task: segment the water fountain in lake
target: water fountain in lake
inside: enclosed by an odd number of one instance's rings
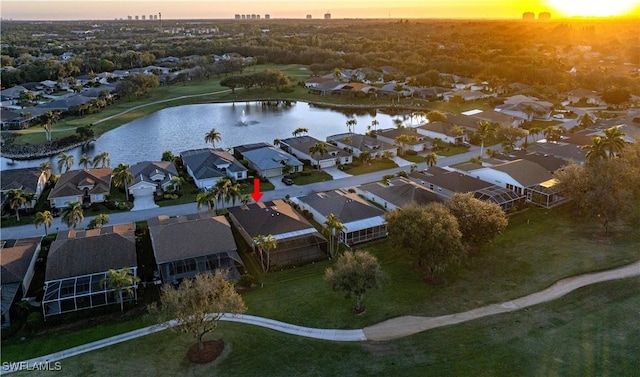
[[[238,125],[243,126],[251,125],[259,123],[258,121],[252,120],[248,120],[248,116],[246,114],[244,109],[243,108],[242,113]]]

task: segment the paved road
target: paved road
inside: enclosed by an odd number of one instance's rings
[[[331,341],[351,342],[362,341],[380,341],[396,339],[408,336],[434,328],[456,324],[496,314],[514,311],[556,299],[584,286],[601,282],[626,278],[640,276],[640,261],[629,265],[601,272],[580,275],[560,280],[546,289],[517,299],[502,303],[489,305],[471,310],[466,312],[436,317],[404,316],[391,319],[363,329],[346,330],[309,328],[251,315],[238,315],[224,314],[222,321],[238,322],[262,327],[298,336]],[[21,368],[33,368],[35,364],[52,363],[67,358],[161,331],[175,325],[175,321],[170,321],[161,325],[150,326],[55,353],[24,361],[25,364],[4,365],[0,371],[0,375],[14,372]]]
[[[302,196],[317,192],[327,191],[342,188],[353,187],[363,184],[382,180],[383,175],[394,174],[402,170],[409,172],[410,166],[405,166],[382,171],[336,179],[330,181],[320,182],[302,186],[295,185],[265,192],[261,200],[266,201],[283,198],[287,196],[294,197]],[[198,212],[196,202],[186,204],[135,211],[131,211],[109,214],[110,224],[115,224],[142,221],[161,215],[175,216],[191,214]],[[4,228],[0,228],[0,239],[13,239],[44,235],[44,227],[36,228],[33,224]],[[472,147],[468,152],[450,157],[442,157],[438,159],[438,166],[447,166],[467,161],[479,154],[479,147]],[[61,218],[55,218],[49,230],[51,233],[66,229],[66,225],[62,223]],[[79,224],[78,228],[86,227],[95,216],[85,216],[83,222]],[[425,163],[416,164],[418,169],[423,169],[427,167]],[[499,148],[499,146],[491,146],[491,148]],[[201,211],[206,211],[205,207]]]

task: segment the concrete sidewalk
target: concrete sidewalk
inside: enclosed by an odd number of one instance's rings
[[[294,335],[323,340],[347,342],[360,341],[381,341],[401,338],[434,328],[456,324],[500,313],[510,312],[556,299],[582,287],[592,284],[631,277],[640,276],[640,260],[629,265],[610,270],[571,277],[560,280],[546,289],[517,299],[502,303],[489,305],[465,312],[437,317],[404,316],[391,319],[363,329],[347,330],[309,328],[251,315],[237,315],[225,314],[221,320],[254,325]],[[14,372],[21,368],[31,368],[35,365],[48,362],[52,363],[60,360],[161,331],[175,325],[175,321],[170,321],[164,324],[151,326],[79,346],[70,349],[12,364],[3,365],[0,375]]]

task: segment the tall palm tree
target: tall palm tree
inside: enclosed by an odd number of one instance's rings
[[[218,181],[212,190],[216,193],[216,197],[221,200],[225,203],[230,203],[235,204],[236,199],[240,196],[240,185],[236,183],[230,178],[223,178],[218,180]]]
[[[338,249],[339,241],[339,232],[345,229],[344,225],[340,220],[334,213],[330,213],[327,217],[323,225],[324,225],[325,234],[329,237],[329,251],[331,258],[335,257]]]
[[[436,165],[437,163],[437,157],[436,153],[432,152],[425,156],[425,160],[426,164],[430,167]]]
[[[543,133],[548,143],[549,142],[557,142],[561,140],[561,130],[555,127],[551,126],[547,127],[543,130]]]
[[[109,152],[105,151],[95,156],[93,160],[93,166],[97,168],[99,164],[101,168],[109,167],[111,160],[110,162]]]
[[[346,120],[346,125],[349,131],[349,133],[353,133],[357,124],[357,119],[353,118]]]
[[[47,161],[40,164],[39,167],[41,173],[45,173],[48,177],[51,175],[51,163]]]
[[[371,160],[371,153],[368,151],[364,151],[360,153],[359,158],[362,164],[364,165],[368,165]]]
[[[274,138],[273,145],[276,147],[280,147],[281,143],[281,140],[277,138],[275,140]]]
[[[206,143],[211,143],[213,147],[214,149],[215,147],[216,142],[220,142],[222,140],[222,136],[220,132],[219,132],[214,128],[212,128],[207,134],[206,132],[204,139]]]
[[[73,166],[75,162],[75,157],[72,155],[68,154],[64,152],[61,152],[58,158],[58,162],[57,165],[58,169],[61,173],[65,173],[69,171]]]
[[[373,126],[374,131],[377,131],[377,126],[379,125],[379,121],[377,119],[373,119],[371,123],[372,128]]]
[[[75,228],[84,220],[84,217],[82,205],[80,202],[68,202],[66,207],[62,210],[62,222],[70,228],[72,227]]]
[[[130,166],[128,164],[120,163],[112,172],[113,185],[119,188],[124,188],[125,191],[126,201],[129,201],[128,194],[128,185],[134,181],[134,177],[129,170]]]
[[[401,148],[401,153],[405,154],[405,150],[406,144],[407,144],[411,142],[415,142],[419,139],[416,136],[412,135],[403,134],[398,136],[395,139],[395,145],[400,146]]]
[[[170,182],[172,186],[174,191],[182,192],[182,186],[184,185],[185,181],[182,177],[178,176],[172,176],[170,180]]]
[[[299,127],[292,132],[292,136],[296,137],[300,135],[303,135],[308,133],[308,129],[303,127]],[[275,142],[274,143],[275,145]]]
[[[495,136],[496,131],[496,127],[494,123],[484,120],[478,121],[477,127],[478,133],[480,137],[481,143],[481,148],[480,153],[481,159],[484,154],[484,142],[487,138]]]
[[[531,104],[526,104],[523,109],[523,111],[527,116],[527,120],[530,121],[532,120],[532,117],[535,112],[536,111],[534,106]]]
[[[542,133],[542,129],[539,127],[531,127],[529,130],[529,135],[530,135],[534,138],[538,135]]]
[[[100,214],[90,221],[87,227],[87,229],[91,229],[100,228],[109,223],[109,216],[105,214]]]
[[[604,130],[604,136],[602,141],[606,150],[607,150],[610,159],[621,153],[624,148],[626,144],[624,137],[626,134],[621,131],[619,126],[615,126]]]
[[[46,138],[48,142],[51,142],[52,138],[51,134],[52,126],[58,121],[59,117],[59,113],[51,111],[47,111],[41,116],[43,121],[43,127],[46,133]]]
[[[23,189],[12,189],[7,192],[7,199],[9,203],[10,208],[15,211],[16,219],[19,223],[20,220],[19,213],[20,208],[24,206],[27,201],[27,196]]]
[[[199,210],[205,205],[208,207],[209,211],[213,211],[215,208],[217,200],[217,196],[216,192],[212,189],[207,189],[206,191],[198,193],[196,197],[197,209]]]
[[[268,272],[270,267],[270,250],[277,248],[277,241],[271,234],[265,235],[260,234],[253,238],[254,243],[257,247],[260,252],[261,263],[263,268],[265,272]],[[266,255],[266,266],[265,263],[265,253]]]
[[[118,270],[110,269],[105,278],[101,282],[102,286],[108,289],[113,289],[117,295],[117,299],[121,307],[121,312],[124,311],[123,303],[124,303],[123,293],[126,292],[129,296],[136,295],[137,284],[140,280],[137,276],[133,275],[132,269],[126,269]]]
[[[53,216],[50,211],[46,210],[41,212],[37,212],[35,217],[34,224],[37,229],[40,225],[44,225],[45,235],[45,237],[48,233],[48,229],[51,225],[53,220]]]
[[[80,156],[79,163],[79,164],[83,166],[84,169],[87,169],[89,165],[92,165],[92,159],[91,159],[84,153]]]
[[[313,157],[314,155],[318,157],[318,165],[317,163],[318,170],[320,170],[320,166],[319,159],[324,154],[328,153],[328,148],[326,144],[322,142],[318,142],[309,148],[309,152]]]
[[[607,147],[603,139],[599,136],[593,136],[591,145],[586,145],[582,146],[582,149],[587,151],[585,156],[588,163],[594,163],[600,160],[607,158],[607,154],[606,147]]]

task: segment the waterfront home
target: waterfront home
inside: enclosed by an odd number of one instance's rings
[[[395,157],[398,150],[397,146],[390,144],[369,136],[353,133],[343,133],[341,134],[332,135],[327,137],[327,142],[334,143],[339,148],[346,150],[354,155],[354,156],[359,157],[361,153],[368,152],[371,158],[380,158],[384,156]]]
[[[234,157],[229,152],[219,149],[204,148],[181,152],[180,155],[189,175],[193,178],[197,187],[204,190],[214,187],[219,180],[226,177],[236,180],[246,179],[248,170]]]
[[[128,187],[129,193],[134,196],[135,200],[137,201],[143,198],[149,198],[152,203],[154,195],[159,195],[165,191],[175,189],[175,184],[172,178],[180,176],[173,162],[163,161],[143,161],[132,166],[128,169],[134,178],[132,183]]]
[[[41,247],[42,236],[34,237],[21,239],[5,240],[0,243],[0,272],[1,284],[0,288],[1,298],[1,326],[4,328],[11,326],[10,309],[13,303],[24,298],[28,292],[34,273],[35,266]]]
[[[49,194],[48,199],[52,207],[62,208],[67,206],[67,202],[79,202],[86,206],[96,203],[101,203],[106,201],[106,197],[109,193],[111,188],[112,172],[112,168],[91,168],[93,169],[73,170],[62,174]]]
[[[289,169],[289,173],[299,172],[303,171],[304,164],[295,157],[288,153],[272,146],[268,146],[243,152],[243,158],[248,162],[249,168],[255,170],[258,176],[266,178],[276,177],[283,175],[285,169]]]
[[[7,170],[3,170],[0,181],[0,199],[2,211],[4,211],[5,207],[6,195],[9,190],[13,190],[22,189],[25,194],[33,194],[34,196],[32,201],[28,203],[25,203],[25,207],[32,207],[40,197],[50,177],[50,171],[43,171],[37,167],[30,168],[23,168]]]
[[[310,161],[311,165],[320,167],[321,168],[326,168],[338,165],[339,164],[350,164],[353,160],[353,155],[346,151],[331,144],[321,141],[310,136],[301,136],[297,137],[289,138],[280,141],[281,148],[300,159],[305,159]],[[327,152],[320,154],[311,153],[310,150],[317,142],[325,145]]]

